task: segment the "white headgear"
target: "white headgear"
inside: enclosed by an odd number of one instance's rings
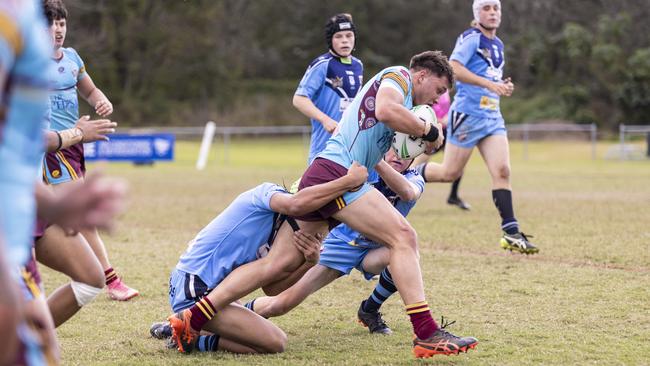
[[[487,5],[492,5],[497,4],[500,9],[501,5],[500,0],[474,0],[473,5],[473,13],[475,21],[478,22],[480,21],[479,18],[480,9],[484,6]]]

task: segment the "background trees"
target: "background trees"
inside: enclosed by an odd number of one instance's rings
[[[106,91],[116,106],[115,118],[125,125],[201,124],[210,118],[224,125],[291,124],[305,123],[305,119],[291,108],[291,95],[310,60],[325,51],[323,25],[327,17],[338,12],[351,12],[359,29],[356,54],[366,65],[366,79],[385,66],[407,63],[412,54],[427,49],[438,49],[451,53],[457,36],[467,27],[472,17],[471,1],[445,0],[374,0],[370,1],[352,0],[203,0],[169,1],[144,0],[98,1],[66,0],[70,14],[68,44],[79,51],[96,83]],[[650,6],[644,1],[633,0],[507,1],[503,2],[503,22],[499,35],[506,44],[506,73],[518,84],[515,97],[503,101],[503,111],[509,123],[554,119],[596,123],[611,130],[619,123],[650,123]]]

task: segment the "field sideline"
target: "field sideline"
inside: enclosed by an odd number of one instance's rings
[[[529,257],[505,253],[499,247],[499,216],[491,201],[489,177],[478,153],[474,154],[461,184],[460,195],[473,205],[469,213],[446,205],[449,184],[430,184],[408,219],[417,230],[428,301],[435,316],[457,321],[449,330],[458,335],[472,335],[481,341],[475,352],[414,362],[411,352],[411,327],[398,295],[387,301],[382,312],[395,333],[391,336],[373,336],[355,322],[359,302],[370,294],[375,282],[367,282],[357,273],[341,279],[317,293],[291,313],[274,320],[289,336],[289,346],[284,354],[261,356],[238,356],[224,353],[182,355],[164,348],[163,342],[148,337],[151,322],[162,320],[170,313],[167,297],[168,276],[188,241],[238,194],[264,181],[290,185],[305,169],[306,152],[300,139],[236,140],[230,151],[230,164],[224,164],[221,146],[214,147],[206,170],[198,173],[194,167],[199,143],[178,142],[175,162],[146,167],[116,164],[103,168],[111,175],[122,177],[130,183],[130,207],[112,236],[104,235],[111,262],[128,284],[140,290],[141,296],[128,303],[110,302],[104,294],[57,330],[63,350],[63,365],[113,365],[291,364],[404,365],[410,364],[463,365],[564,365],[569,364],[650,365],[650,161],[615,161],[601,159],[609,144],[598,145],[599,160],[591,160],[589,144],[580,142],[555,142],[531,143],[526,162],[520,142],[511,144],[515,210],[524,232],[532,234],[541,254]],[[41,266],[48,294],[67,279]]]

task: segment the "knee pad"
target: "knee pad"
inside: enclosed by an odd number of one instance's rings
[[[90,302],[104,289],[91,286],[81,282],[71,281],[71,287],[78,305],[82,307]]]

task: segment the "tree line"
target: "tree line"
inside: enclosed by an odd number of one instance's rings
[[[341,12],[351,12],[358,30],[355,54],[364,62],[366,79],[384,67],[397,64],[406,65],[413,54],[428,49],[440,49],[449,55],[458,35],[469,26],[472,17],[471,0],[327,0],[197,0],[175,1],[143,0],[97,1],[67,0],[69,10],[67,46],[76,47],[97,85],[103,89],[115,104],[115,119],[126,125],[197,125],[213,119],[222,125],[299,124],[307,121],[291,106],[291,97],[309,62],[325,51],[324,24],[328,16]],[[506,46],[506,75],[512,77],[517,88],[514,96],[502,102],[503,115],[509,123],[533,122],[552,119],[597,124],[602,128],[613,129],[621,122],[650,124],[650,21],[650,6],[643,0],[579,0],[565,1],[503,0],[503,23],[498,33]]]

